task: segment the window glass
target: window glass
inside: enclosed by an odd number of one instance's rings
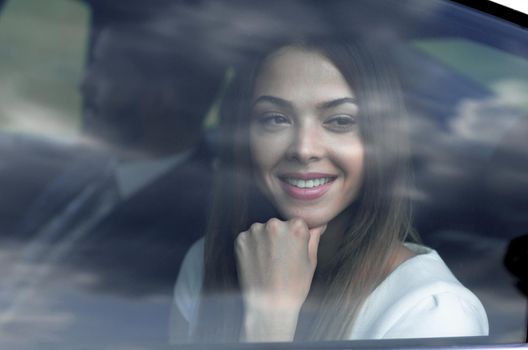
[[[80,2],[66,0],[45,2],[23,0],[21,1],[8,1],[2,11],[2,21],[0,25],[0,45],[2,54],[0,60],[2,78],[1,129],[6,130],[50,136],[59,138],[72,137],[77,134],[79,127],[80,96],[78,90],[83,68],[86,49],[89,13],[88,8]]]
[[[525,343],[527,330],[528,134],[528,38],[525,30],[505,20],[452,1],[236,1],[8,0],[0,9],[0,192],[0,269],[4,278],[0,288],[0,346],[15,349],[64,349],[79,348],[124,349],[214,345],[261,342],[294,342],[284,347],[320,346],[393,348]]]

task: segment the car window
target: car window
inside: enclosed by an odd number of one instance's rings
[[[501,12],[487,13],[456,1],[279,1],[257,2],[232,1],[8,0],[0,3],[0,191],[0,269],[5,277],[0,288],[0,345],[13,349],[99,348],[104,349],[253,346],[254,341],[272,347],[368,347],[383,348],[499,345],[512,347],[526,342],[527,322],[526,251],[528,222],[528,39],[525,28],[500,17]]]

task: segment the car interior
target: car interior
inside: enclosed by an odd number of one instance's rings
[[[294,1],[290,2],[194,1],[58,0],[45,11],[51,0],[1,0],[0,9],[0,67],[9,84],[2,88],[0,115],[0,241],[0,260],[5,277],[0,290],[0,344],[19,349],[114,348],[173,348],[167,341],[173,287],[185,252],[205,233],[214,172],[223,143],[218,125],[223,94],[235,72],[236,62],[275,32],[330,23],[343,36],[355,33],[392,38],[396,69],[409,118],[409,135],[414,186],[409,196],[413,207],[413,223],[424,244],[435,249],[460,281],[480,298],[489,318],[490,336],[477,338],[331,342],[313,345],[281,344],[286,348],[306,347],[321,348],[426,348],[448,346],[518,345],[526,343],[528,311],[525,268],[507,268],[504,259],[518,253],[517,266],[526,262],[526,250],[516,238],[528,235],[528,37],[526,28],[501,18],[500,13],[487,13],[456,1]],[[84,51],[28,58],[19,44],[38,46],[39,36],[56,21],[62,25],[58,30],[64,36],[48,39],[60,47],[83,36],[75,45]],[[60,127],[48,132],[45,126],[56,122],[48,114],[67,114],[52,105],[63,98],[41,88],[49,75],[61,82],[78,101],[68,111],[72,132]],[[34,112],[36,117],[24,124],[18,116]],[[63,1],[65,11],[51,11]],[[70,15],[85,22],[63,19]],[[58,59],[73,61],[71,68]],[[29,105],[25,110],[14,103]],[[17,26],[27,26],[22,34]]]

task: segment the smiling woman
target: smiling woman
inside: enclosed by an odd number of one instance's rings
[[[386,63],[380,59],[387,52],[358,42],[350,43],[329,39],[313,41],[307,40],[279,45],[265,52],[247,67],[240,69],[224,108],[222,121],[228,143],[217,179],[216,200],[206,238],[197,242],[185,257],[175,289],[173,341],[288,341],[295,340],[408,338],[487,335],[488,329],[487,316],[479,300],[456,280],[436,252],[426,247],[405,241],[413,232],[409,217],[407,150],[404,109],[400,101],[398,85]]]
[[[259,73],[254,92],[255,98],[250,129],[250,140],[252,156],[257,168],[257,176],[263,190],[285,217],[302,219],[311,228],[325,225],[347,207],[357,195],[361,182],[364,152],[358,125],[358,109],[353,93],[335,66],[319,53],[307,51],[300,48],[288,47],[280,50],[269,57]]]

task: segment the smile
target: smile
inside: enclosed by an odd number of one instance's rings
[[[337,176],[330,176],[326,174],[317,174],[313,173],[311,174],[291,174],[280,176],[279,177],[283,190],[291,197],[298,200],[309,201],[318,199],[328,192]]]
[[[295,178],[287,177],[282,180],[284,181],[291,185],[302,189],[307,188],[311,188],[320,186],[332,181],[332,178],[328,177],[317,178],[308,180],[301,179]]]

